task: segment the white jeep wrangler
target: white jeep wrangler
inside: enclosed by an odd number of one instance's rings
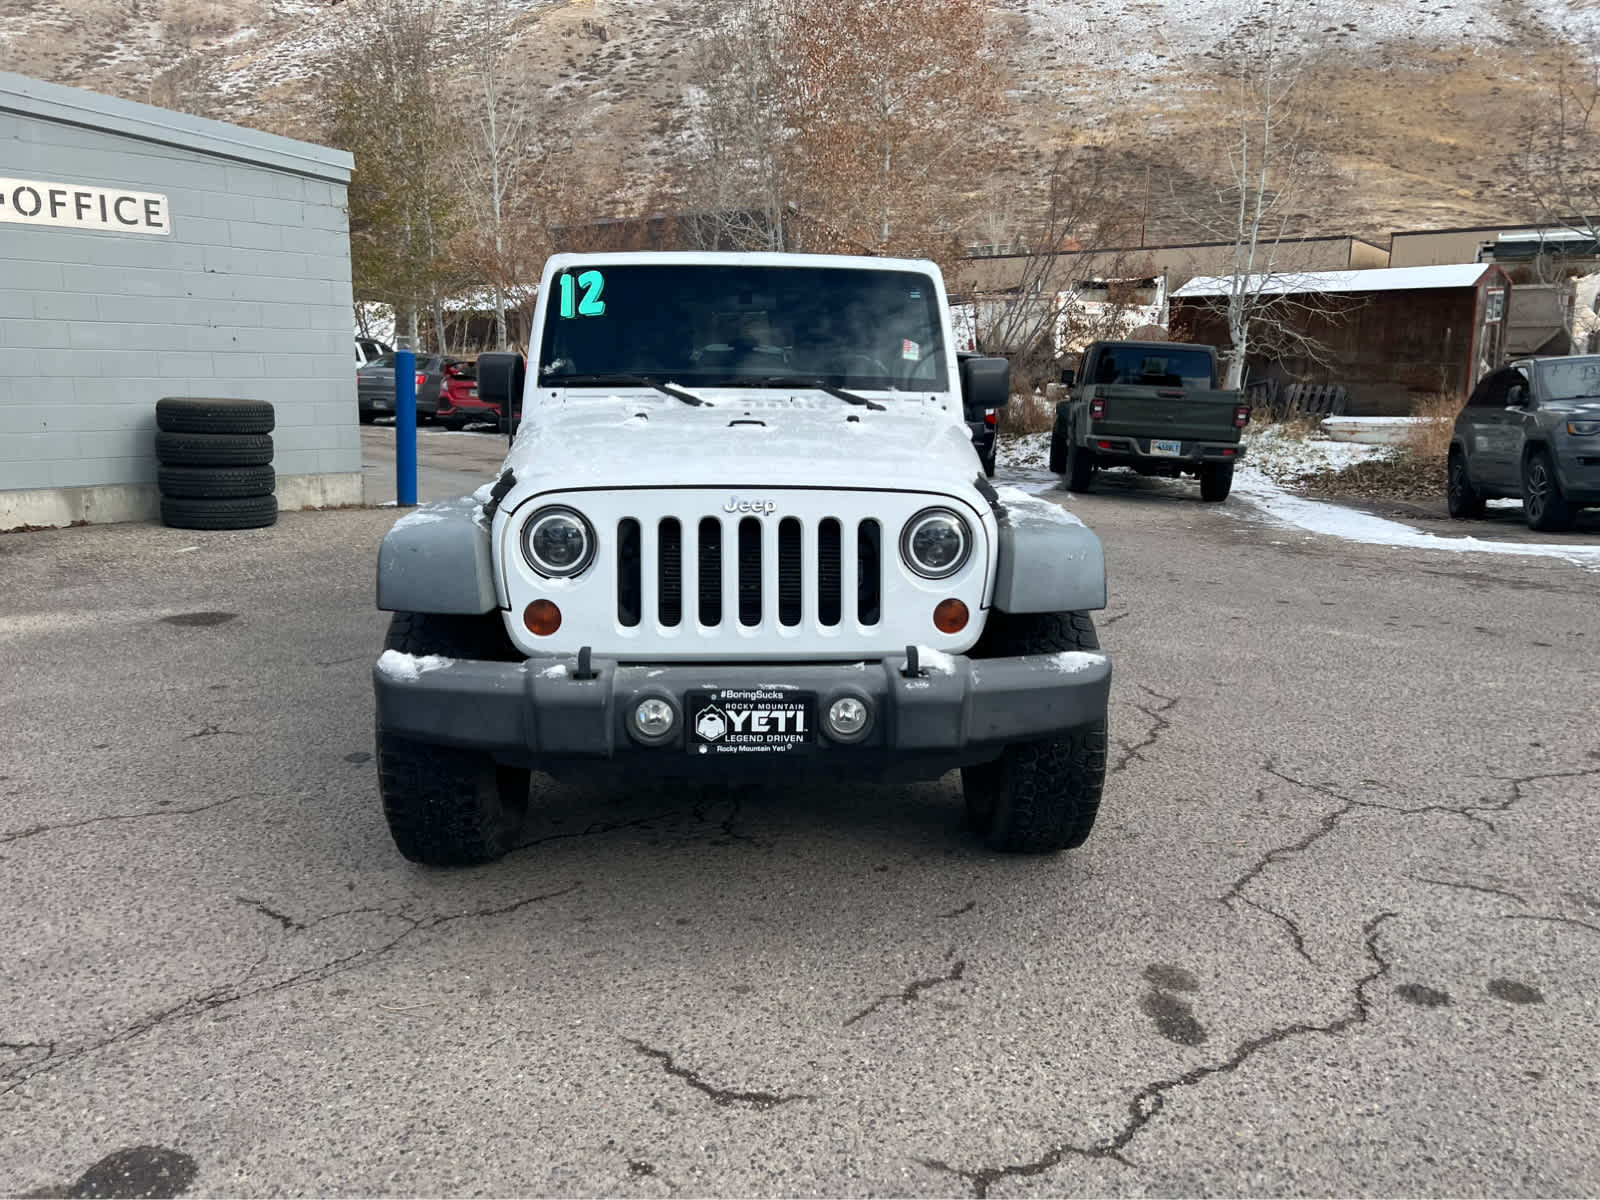
[[[780,254],[558,254],[543,272],[527,369],[515,355],[482,356],[479,392],[521,418],[499,479],[470,498],[422,507],[393,526],[379,552],[378,607],[394,613],[386,650],[376,664],[377,755],[383,804],[395,842],[408,859],[438,865],[489,862],[514,847],[529,797],[530,770],[589,777],[604,772],[720,782],[811,774],[932,779],[959,767],[972,824],[998,851],[1049,852],[1079,845],[1090,833],[1102,792],[1110,670],[1087,611],[1105,607],[1105,562],[1097,537],[1060,507],[987,483],[964,417],[1006,404],[1010,376],[1004,359],[956,355],[941,272],[927,261]]]

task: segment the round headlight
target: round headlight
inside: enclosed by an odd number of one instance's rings
[[[964,565],[970,552],[971,542],[969,527],[963,518],[950,510],[934,508],[917,513],[906,525],[901,538],[902,556],[909,567],[923,577],[935,579],[952,575]]]
[[[541,509],[532,516],[523,528],[522,545],[525,557],[531,566],[542,575],[558,578],[574,576],[584,570],[594,558],[595,538],[589,523],[574,510],[560,507]]]

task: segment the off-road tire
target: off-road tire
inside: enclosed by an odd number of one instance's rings
[[[528,769],[502,766],[483,753],[428,743],[386,732],[380,723],[376,729],[377,766],[384,811],[395,846],[410,861],[437,867],[478,865],[496,861],[513,848],[526,816],[531,773]],[[521,659],[507,636],[497,613],[476,617],[397,613],[392,619],[384,647],[407,654],[517,661]]]
[[[1485,498],[1472,486],[1465,454],[1459,446],[1452,446],[1448,454],[1446,490],[1447,510],[1450,517],[1456,519],[1474,519],[1482,517],[1485,511]]]
[[[1095,468],[1093,452],[1081,446],[1075,434],[1068,439],[1065,463],[1065,486],[1070,493],[1088,493],[1092,488]]]
[[[1235,464],[1231,462],[1225,463],[1202,463],[1199,471],[1200,492],[1202,500],[1208,502],[1223,502],[1230,493],[1233,481]]]
[[[1007,746],[998,759],[962,769],[962,781],[969,822],[993,850],[1010,853],[1051,853],[1080,846],[1089,836],[1098,812],[1106,773],[1107,729],[1104,719],[1048,739]],[[994,612],[972,656],[977,658],[1092,650],[1100,648],[1088,613],[1010,614]]]
[[[275,487],[275,471],[269,466],[233,468],[158,467],[157,480],[162,496],[172,498],[212,499],[271,496]]]
[[[1067,459],[1067,446],[1061,418],[1058,414],[1053,426],[1049,450],[1048,467],[1051,473],[1059,475],[1066,471]]]
[[[1547,446],[1534,446],[1524,457],[1521,474],[1521,488],[1526,522],[1529,528],[1538,531],[1563,531],[1572,528],[1575,514],[1572,506],[1562,495],[1553,459]]]
[[[155,449],[158,462],[163,466],[209,467],[263,466],[272,463],[273,449],[272,437],[265,434],[181,433],[162,431],[155,434]]]
[[[200,530],[240,530],[266,527],[275,524],[278,514],[276,497],[270,495],[224,498],[161,497],[160,510],[163,524],[170,527]]]
[[[214,433],[269,434],[275,427],[274,405],[263,401],[243,399],[174,397],[159,399],[156,406],[157,427],[162,431],[172,433]]]

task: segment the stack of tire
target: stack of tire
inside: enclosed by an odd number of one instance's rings
[[[158,430],[155,443],[163,525],[180,528],[207,530],[249,529],[273,525],[277,517],[271,431],[276,423],[272,404],[255,400],[177,397],[158,400],[156,410]]]

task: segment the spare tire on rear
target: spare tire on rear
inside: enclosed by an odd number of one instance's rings
[[[265,527],[275,523],[278,511],[276,497],[263,496],[217,499],[177,498],[164,496],[161,501],[161,515],[163,524],[171,527],[202,530],[229,530]]]
[[[267,434],[182,433],[162,431],[155,434],[155,451],[161,465],[171,467],[265,466],[271,464],[273,453],[273,439]]]
[[[264,401],[245,399],[172,397],[158,400],[156,407],[157,425],[160,430],[171,433],[208,433],[269,434],[275,427],[274,405]]]

